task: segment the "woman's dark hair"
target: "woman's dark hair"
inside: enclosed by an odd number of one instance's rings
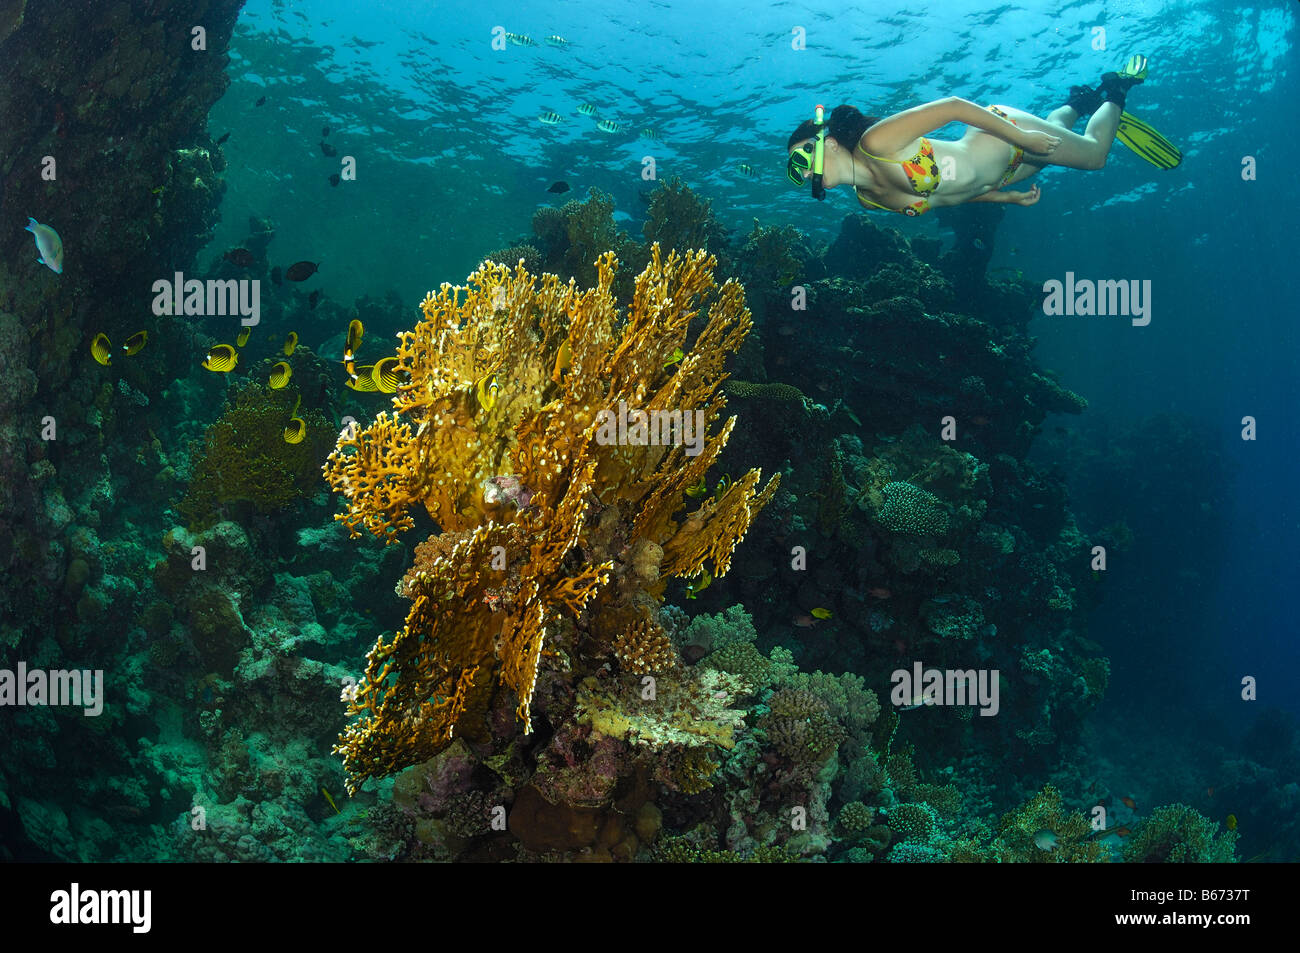
[[[879,117],[867,116],[855,107],[845,104],[841,104],[832,110],[826,122],[828,136],[835,139],[838,143],[848,149],[853,149],[864,132],[872,125],[879,121]],[[814,120],[805,120],[787,140],[787,152],[798,142],[811,138],[816,132]]]

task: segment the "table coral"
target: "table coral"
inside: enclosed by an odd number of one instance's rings
[[[337,518],[356,537],[363,528],[388,542],[415,523],[410,511],[422,506],[441,530],[398,590],[413,601],[404,628],[376,643],[349,713],[357,717],[339,740],[352,791],[363,781],[430,758],[456,734],[484,742],[492,736],[485,717],[499,687],[512,692],[525,733],[531,732],[533,691],[548,638],[565,619],[580,619],[584,658],[612,657],[615,638],[660,601],[668,577],[722,576],[730,567],[732,553],[778,485],[775,476],[760,490],[761,472],[752,469],[698,504],[685,495],[717,461],[736,419],[720,422],[725,359],[739,348],[751,326],[741,287],[733,281],[715,285],[712,258],[701,251],[663,258],[655,246],[624,313],[612,294],[618,263],[611,252],[596,260],[596,287],[583,291],[554,277],[485,262],[463,288],[446,285],[426,297],[415,329],[400,334],[396,354],[405,382],[392,399],[393,409],[362,430],[342,434],[323,471],[345,503]],[[688,448],[679,429],[674,440],[640,443],[600,440],[601,413],[625,407],[702,420],[697,443]],[[505,480],[521,491],[508,498],[485,490]],[[725,745],[721,727],[707,739]],[[708,308],[697,335],[691,325]]]

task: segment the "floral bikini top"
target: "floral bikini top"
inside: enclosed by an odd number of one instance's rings
[[[878,161],[900,164],[915,194],[922,197],[919,201],[900,209],[891,209],[866,198],[858,191],[857,196],[861,204],[888,211],[893,211],[913,217],[920,215],[929,210],[928,197],[936,191],[941,181],[939,169],[930,140],[921,137],[921,150],[911,160],[896,160],[872,155],[863,148],[860,140],[857,147],[862,154]],[[1013,146],[1010,160],[998,188],[1007,185],[1015,175],[1023,160],[1023,149]],[[986,109],[1017,127],[1019,123],[998,106],[990,105]]]
[[[892,209],[865,198],[859,190],[856,195],[861,204],[888,211],[894,211],[914,217],[922,214],[929,210],[928,198],[938,187],[941,181],[939,169],[930,140],[923,137],[920,139],[921,149],[911,160],[897,160],[876,156],[869,153],[859,143],[857,148],[867,157],[881,161],[899,164],[907,177],[913,192],[922,198],[918,201],[901,209]]]

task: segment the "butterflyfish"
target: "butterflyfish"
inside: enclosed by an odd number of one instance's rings
[[[561,383],[565,371],[570,369],[572,361],[572,355],[570,343],[567,338],[561,343],[553,368],[552,379],[555,383]]]
[[[711,583],[713,578],[707,569],[702,567],[699,576],[695,577],[691,583],[686,586],[686,597],[689,599],[695,599],[698,593],[707,588]]]
[[[111,346],[109,340],[105,334],[99,332],[91,342],[91,353],[93,358],[102,365],[107,366],[111,365]]]
[[[350,322],[346,336],[344,358],[345,363],[354,361],[363,339],[364,327],[360,320],[355,319]]]
[[[496,405],[499,389],[496,374],[492,373],[480,379],[475,386],[477,401],[484,411],[491,412]]]
[[[298,444],[305,438],[307,430],[305,421],[301,418],[296,416],[291,418],[290,423],[284,428],[283,437],[286,443],[291,444]]]
[[[347,387],[359,392],[375,392],[378,388],[373,376],[374,365],[354,367],[349,363],[349,378],[345,383]]]
[[[233,370],[238,362],[238,354],[235,348],[228,344],[218,344],[211,349],[201,366],[211,371],[222,373],[227,373]]]
[[[286,361],[282,361],[275,364],[270,371],[268,382],[271,389],[279,389],[284,387],[289,381],[292,375],[292,371],[290,366]]]
[[[251,335],[251,327],[245,325],[239,332],[236,339],[236,343],[237,347],[241,348],[245,346]]]
[[[378,391],[385,393],[395,393],[405,377],[405,372],[401,370],[399,357],[388,357],[379,361],[374,366],[370,376]]]
[[[141,330],[130,336],[122,347],[123,353],[128,356],[134,355],[144,348],[148,339],[147,331]]]
[[[686,495],[693,499],[699,498],[707,493],[707,483],[704,477],[701,477],[699,481],[695,485],[688,487],[685,491]]]
[[[684,350],[679,346],[674,348],[668,360],[664,365],[665,370],[666,369],[680,362],[684,356]]]
[[[281,352],[287,357],[292,355],[297,344],[298,340],[298,336],[296,332],[290,332],[286,338]]]

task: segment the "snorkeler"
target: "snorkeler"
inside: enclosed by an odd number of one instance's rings
[[[1072,86],[1067,102],[1043,118],[1009,106],[982,107],[956,97],[930,102],[883,119],[866,116],[853,106],[839,105],[825,122],[819,105],[816,119],[803,122],[788,141],[787,177],[798,187],[811,180],[813,197],[823,199],[827,187],[851,184],[862,206],[916,216],[933,208],[978,201],[1032,206],[1041,198],[1037,184],[1028,191],[1001,191],[1004,187],[1028,179],[1048,164],[1086,170],[1102,169],[1117,135],[1141,157],[1161,168],[1172,168],[1181,161],[1181,153],[1150,127],[1123,111],[1128,90],[1146,79],[1147,57],[1136,55],[1118,72],[1105,73],[1099,87]],[[961,122],[971,127],[959,141],[928,139],[925,134],[953,122]],[[1071,131],[1079,117],[1092,114],[1082,136]]]

